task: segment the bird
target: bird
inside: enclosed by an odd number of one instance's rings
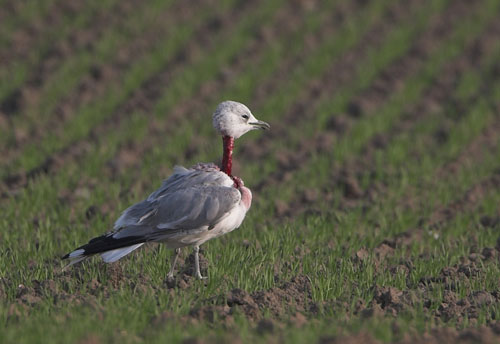
[[[147,243],[154,242],[162,243],[175,251],[172,265],[167,275],[167,279],[174,279],[174,270],[182,247],[194,246],[194,274],[199,279],[206,279],[201,275],[199,263],[199,247],[207,241],[232,231],[241,225],[252,203],[252,194],[249,188],[245,187],[242,179],[232,174],[232,157],[235,139],[254,129],[270,130],[269,124],[256,118],[247,106],[238,102],[229,100],[219,103],[212,117],[212,123],[216,131],[222,136],[223,148],[222,162],[220,167],[213,163],[198,163],[188,168],[175,165],[172,175],[162,182],[160,187],[145,199],[127,208],[115,222],[112,230],[105,234],[94,238],[61,258],[69,261],[66,267],[83,261],[92,256],[99,254],[105,263],[113,263]]]

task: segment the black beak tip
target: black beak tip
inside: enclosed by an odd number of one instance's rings
[[[270,125],[268,123],[261,121],[256,121],[258,122],[248,123],[254,126],[254,128],[259,129],[265,130],[269,130],[270,129]]]

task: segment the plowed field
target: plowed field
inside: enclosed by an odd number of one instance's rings
[[[75,0],[14,1],[0,0],[0,259],[0,343],[58,342],[63,343],[155,342],[214,343],[225,342],[342,343],[500,343],[500,1],[491,0],[390,1],[386,0],[200,1]],[[221,160],[221,140],[212,128],[211,115],[217,104],[226,98],[247,104],[257,117],[271,124],[271,131],[250,133],[236,141],[233,170],[254,193],[253,205],[240,229],[202,246],[202,273],[209,278],[201,282],[193,278],[191,250],[183,250],[176,282],[165,282],[173,252],[159,245],[146,246],[110,266],[96,258],[64,270],[60,256],[110,229],[123,210],[155,190],[176,166]]]

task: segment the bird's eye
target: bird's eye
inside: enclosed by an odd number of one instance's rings
[[[241,116],[245,119],[248,119],[249,117],[249,116],[245,114]]]

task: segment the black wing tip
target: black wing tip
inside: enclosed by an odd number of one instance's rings
[[[86,248],[90,246],[88,245],[99,243],[103,241],[106,237],[108,237],[110,236],[106,234],[92,239],[88,242],[88,243],[78,247],[72,251],[61,257],[61,260],[65,260],[70,258],[71,253],[72,253],[75,251],[83,249],[84,251],[82,255],[84,256],[88,255],[87,254]]]
[[[72,253],[78,250],[83,250],[83,253],[79,256],[89,256],[97,254],[111,250],[125,247],[137,244],[146,242],[145,238],[138,236],[133,236],[122,238],[116,239],[109,235],[105,235],[91,239],[88,243],[77,248],[71,252],[60,258],[63,260],[68,259]]]

